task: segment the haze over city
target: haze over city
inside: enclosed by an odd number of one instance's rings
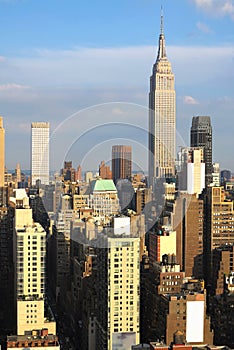
[[[39,2],[27,0],[0,1],[0,18],[3,30],[0,55],[0,91],[1,111],[6,131],[6,166],[13,170],[19,159],[23,169],[30,169],[30,125],[32,121],[50,121],[52,135],[61,122],[67,126],[63,128],[63,141],[78,137],[92,127],[109,122],[124,122],[138,125],[146,131],[148,127],[148,99],[150,70],[156,58],[158,39],[160,6],[163,5],[167,53],[176,77],[177,105],[177,131],[181,136],[185,144],[189,144],[189,131],[192,115],[208,115],[212,117],[214,153],[214,161],[220,162],[221,168],[234,168],[233,159],[231,155],[232,141],[232,130],[231,125],[234,103],[234,81],[233,77],[234,49],[233,44],[234,6],[233,1],[203,0],[158,1],[144,0],[131,1],[125,0],[111,3],[107,1],[78,2],[74,0],[50,2],[43,0]],[[52,146],[51,169],[59,169],[71,146],[69,142],[63,145],[66,149],[65,154],[56,153]],[[90,157],[83,169],[97,169],[98,164],[96,155]],[[123,102],[123,105],[110,105],[106,116],[102,115],[103,107],[92,107],[97,104]],[[117,127],[109,131],[109,140],[120,137]],[[105,150],[99,157],[109,161],[111,150],[104,146]],[[58,128],[54,136],[56,147],[62,143]],[[128,103],[140,105],[134,113],[129,113]],[[88,111],[80,113],[67,122],[67,118],[81,110],[91,107]],[[141,137],[142,148],[147,147],[147,137]],[[129,138],[128,134],[124,136],[126,142]],[[94,110],[101,115],[95,116]]]

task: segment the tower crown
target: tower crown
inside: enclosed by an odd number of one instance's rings
[[[159,44],[158,53],[157,57],[157,61],[164,59],[164,60],[167,59],[166,50],[165,38],[164,33],[164,19],[162,7],[161,8],[161,22],[160,27]]]

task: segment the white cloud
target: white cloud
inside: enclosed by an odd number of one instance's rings
[[[4,91],[17,90],[22,90],[29,89],[29,86],[22,85],[14,83],[7,83],[9,84],[4,84],[0,85],[0,91]]]
[[[212,31],[206,24],[201,22],[197,22],[196,25],[198,29],[202,32],[206,34],[208,34],[212,33]]]
[[[184,104],[193,105],[199,104],[199,103],[196,99],[191,96],[184,96],[183,98],[183,102]]]
[[[211,15],[218,16],[218,17],[229,16],[234,20],[234,0],[192,0],[192,2],[194,2],[196,6],[207,13]]]

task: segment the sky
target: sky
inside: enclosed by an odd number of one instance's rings
[[[6,167],[13,170],[19,161],[23,169],[30,169],[30,127],[32,121],[49,121],[51,128],[51,170],[61,169],[64,160],[72,160],[74,166],[81,164],[83,169],[97,169],[101,160],[111,161],[111,145],[116,144],[131,144],[133,148],[133,162],[136,169],[145,170],[147,166],[147,145],[149,80],[156,57],[160,27],[160,12],[163,7],[167,55],[171,63],[175,75],[177,104],[177,147],[189,145],[191,121],[193,115],[210,115],[213,129],[213,162],[219,162],[222,169],[234,170],[233,142],[234,96],[234,0],[120,0],[116,1],[98,0],[83,1],[71,0],[0,0],[1,39],[0,44],[0,113],[3,117],[6,136]]]

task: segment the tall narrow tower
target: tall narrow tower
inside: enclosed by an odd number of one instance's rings
[[[5,163],[5,130],[3,127],[3,119],[4,118],[0,117],[0,187],[3,187],[4,185],[4,181]]]
[[[174,75],[171,68],[171,64],[168,59],[166,53],[163,19],[163,15],[161,11],[161,32],[159,36],[159,45],[157,58],[153,67],[153,71],[150,80],[149,107],[149,183],[152,184],[153,178],[171,177],[174,173],[175,160],[176,110],[176,96],[174,86]]]
[[[49,123],[45,122],[33,122],[31,125],[31,139],[32,143],[31,148],[31,181],[32,185],[35,185],[37,180],[40,180],[41,184],[49,184]]]
[[[209,116],[194,116],[192,120],[191,133],[191,147],[202,147],[204,152],[205,172],[205,182],[206,186],[210,184],[211,183],[213,179],[212,178],[213,167],[212,162],[212,130],[211,121]]]
[[[112,177],[115,183],[116,183],[118,179],[131,179],[132,171],[132,150],[131,146],[121,145],[115,145],[113,146],[112,147]]]

